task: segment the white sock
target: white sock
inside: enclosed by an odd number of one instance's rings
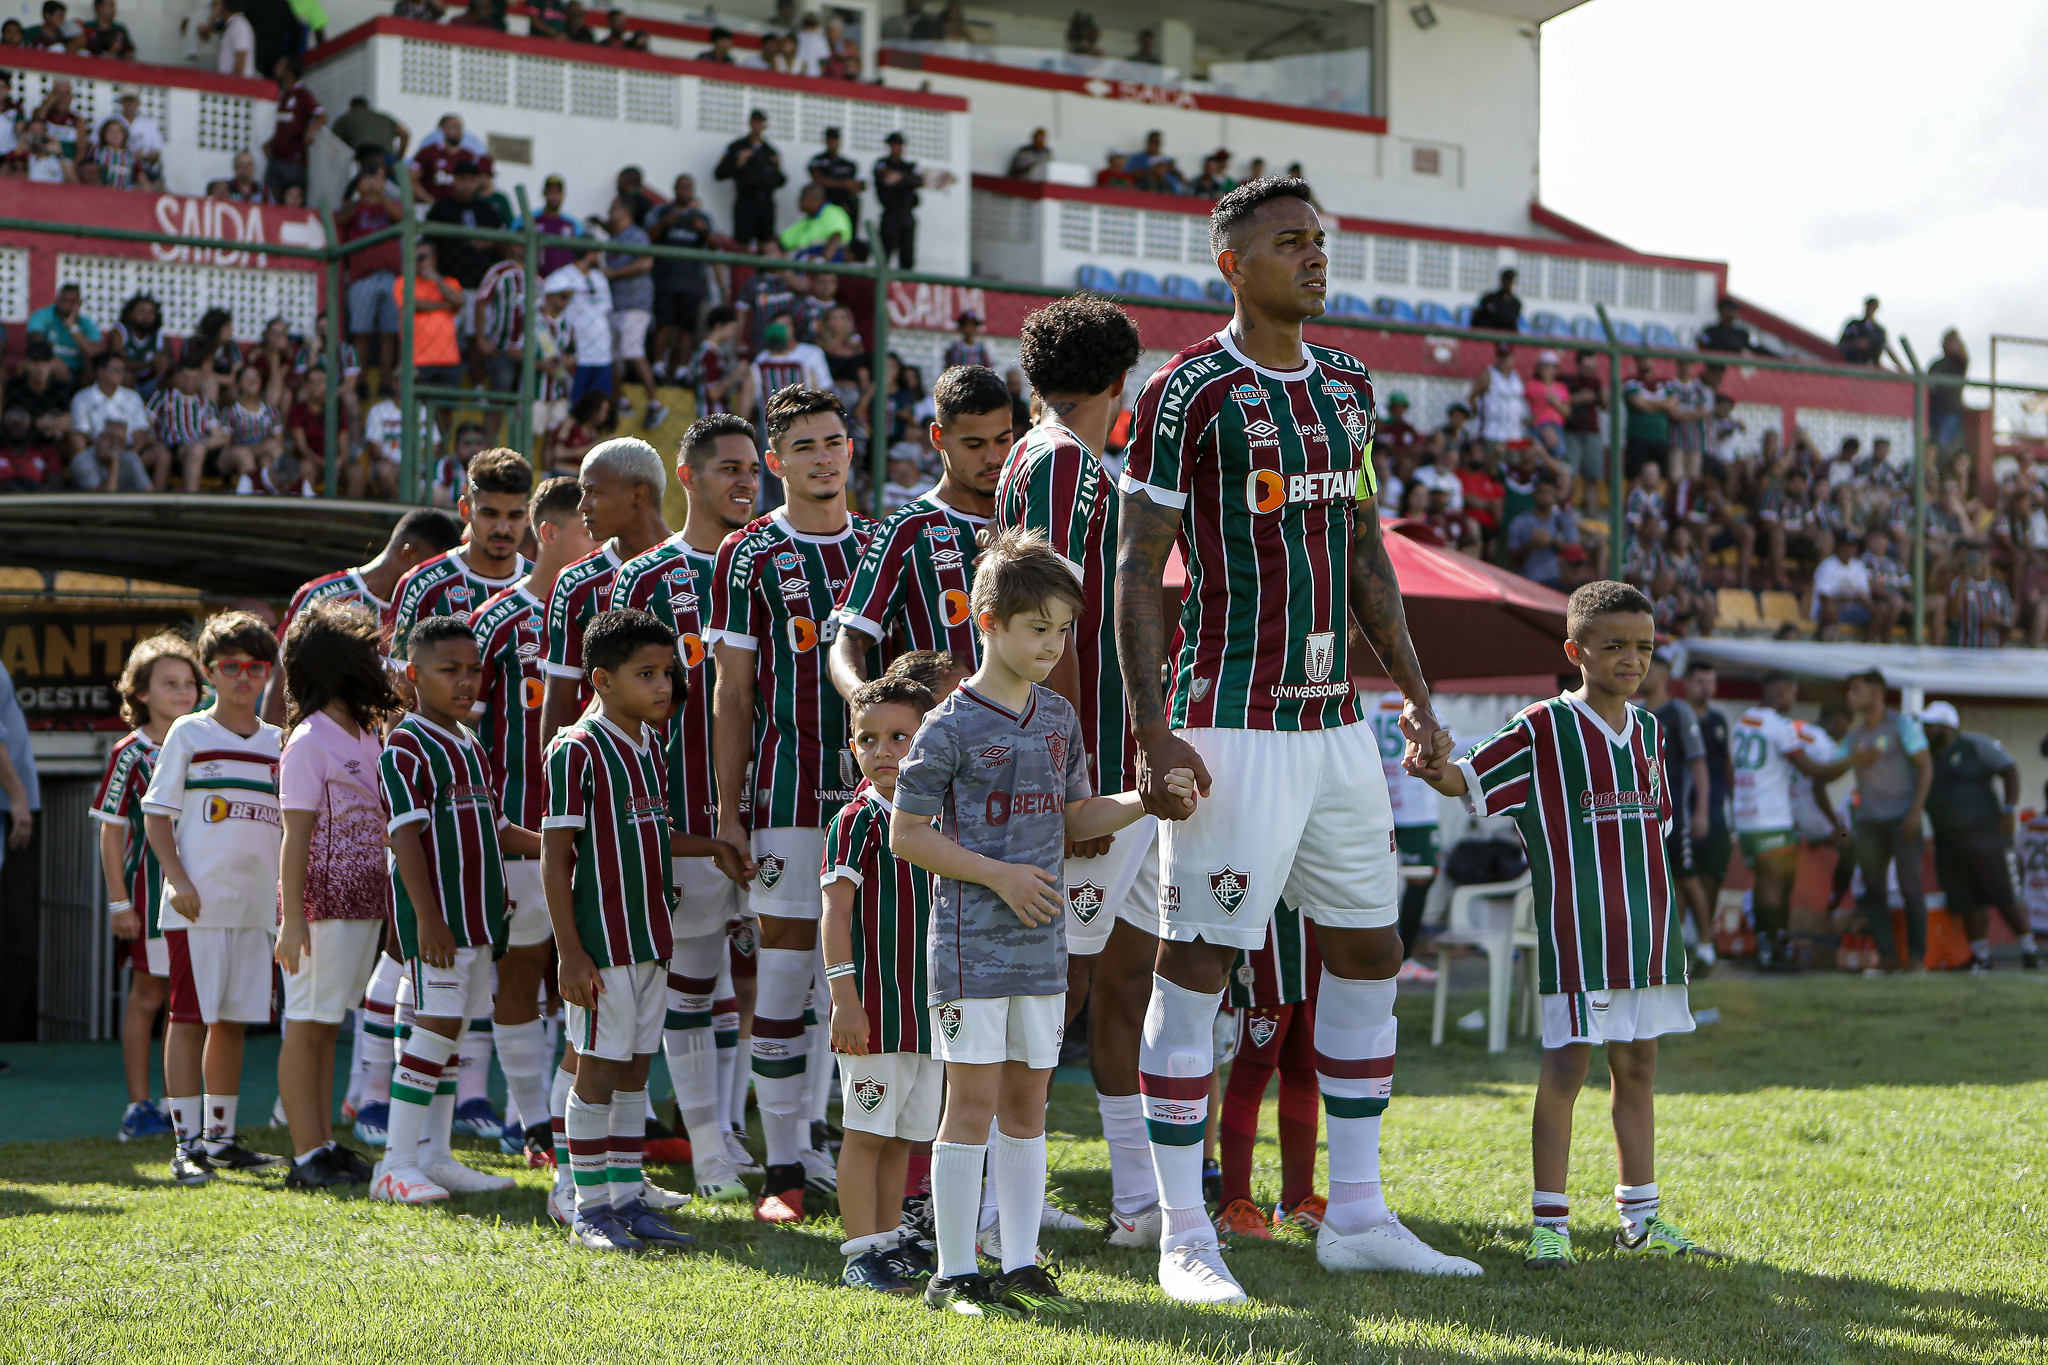
[[[363,1100],[366,1042],[364,1023],[365,1013],[362,1008],[351,1010],[350,1051],[351,1061],[344,1101],[345,1108],[350,1111],[359,1111]]]
[[[1166,1211],[1169,1232],[1197,1231],[1209,1226],[1201,1191],[1202,1145],[1213,1066],[1212,1027],[1223,993],[1190,991],[1154,974],[1140,1046],[1140,1089],[1161,1205]]]
[[[728,1130],[732,1121],[735,1077],[740,1056],[739,1011],[727,968],[722,967],[714,988],[712,1033],[716,1059],[716,1120],[722,1132]]]
[[[835,1065],[830,1043],[829,1012],[829,996],[822,999],[822,1020],[807,1028],[809,1051],[807,1066],[808,1096],[805,1116],[808,1122],[822,1122],[827,1119],[830,1098],[834,1090]]]
[[[419,1148],[449,1060],[456,1050],[457,1041],[425,1029],[416,1029],[408,1039],[394,1075],[387,1132],[386,1165],[389,1169],[406,1169],[415,1166],[420,1156]]]
[[[1129,1219],[1159,1204],[1158,1189],[1146,1127],[1142,1097],[1136,1094],[1111,1096],[1098,1092],[1097,1099],[1104,1137],[1108,1147],[1113,1194],[1113,1211]]]
[[[723,933],[676,940],[670,963],[663,1049],[676,1102],[689,1139],[694,1144],[713,1140],[718,1121],[719,1102],[714,1000],[717,980],[715,968],[726,944]],[[704,1156],[723,1151],[722,1135],[704,1152]]]
[[[612,1105],[608,1102],[600,1104],[589,1103],[572,1090],[567,1099],[564,1123],[578,1214],[610,1202],[608,1173],[610,1154]]]
[[[641,1198],[643,1193],[643,1155],[648,1094],[644,1089],[637,1092],[615,1091],[610,1108],[608,1159],[609,1200],[615,1208],[623,1208]]]
[[[1569,1202],[1566,1193],[1536,1190],[1532,1195],[1532,1215],[1534,1226],[1564,1232],[1568,1230]]]
[[[568,1102],[574,1087],[574,1072],[558,1066],[553,1075],[550,1086],[548,1107],[556,1164],[556,1186],[563,1189],[571,1181],[572,1161],[567,1139],[566,1120]]]
[[[200,1140],[203,1134],[200,1118],[203,1100],[201,1095],[187,1096],[168,1096],[166,1100],[176,1134],[178,1144],[188,1146]]]
[[[1655,1181],[1637,1186],[1616,1185],[1614,1197],[1624,1234],[1631,1242],[1642,1236],[1646,1223],[1658,1213],[1660,1201],[1659,1185]]]
[[[206,1094],[203,1098],[203,1138],[207,1152],[214,1152],[223,1149],[236,1135],[238,1096]]]
[[[456,1079],[445,1070],[429,1114],[419,1145],[418,1159],[422,1169],[436,1161],[453,1160],[452,1147],[452,1122],[457,1104]]]
[[[363,1019],[364,1047],[359,1065],[361,1076],[361,1105],[389,1102],[395,1057],[396,1003],[404,968],[401,963],[387,955],[380,955],[367,987],[362,1009]]]
[[[975,1248],[975,1225],[986,1145],[934,1142],[931,1168],[933,1213],[939,1258],[938,1276],[947,1277],[976,1273]]]
[[[459,1061],[456,1076],[458,1106],[479,1098],[488,1099],[491,1060],[494,1052],[494,1033],[490,1019],[470,1020],[461,1037],[458,1051]]]
[[[2029,932],[2018,936],[2017,945],[2022,952],[2031,953],[2037,951],[2035,933]]]
[[[808,1143],[805,1117],[809,1041],[801,1019],[816,957],[811,950],[759,949],[756,1013],[753,1028],[752,1067],[767,1148],[768,1165],[795,1164]]]
[[[981,1200],[977,1216],[977,1231],[997,1226],[999,1211],[994,1181],[985,1174],[982,1186]],[[994,1141],[999,1132],[998,1121],[992,1117],[990,1121],[988,1142],[992,1153]]]
[[[1973,958],[1977,961],[1989,961],[1991,956],[1989,938],[1971,939],[1969,944]]]
[[[540,1021],[536,1019],[518,1024],[493,1023],[492,1029],[498,1061],[505,1075],[509,1099],[508,1110],[516,1110],[520,1130],[539,1121],[548,1111],[548,1087],[544,1072],[546,1064],[545,1031]]]
[[[1326,1113],[1331,1190],[1327,1220],[1336,1233],[1354,1233],[1390,1219],[1380,1188],[1379,1145],[1380,1120],[1390,1095],[1398,1029],[1392,1010],[1397,990],[1394,980],[1370,981],[1337,977],[1325,967],[1321,975],[1315,1022],[1318,1079]]]
[[[1037,1262],[1039,1236],[1046,1189],[1047,1165],[1046,1139],[1043,1134],[1030,1138],[1015,1138],[997,1131],[993,1135],[988,1151],[989,1183],[996,1191],[999,1209],[1003,1271],[1007,1272]]]

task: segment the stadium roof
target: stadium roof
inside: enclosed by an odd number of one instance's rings
[[[1556,17],[1587,2],[1587,0],[1498,0],[1445,0],[1459,8],[1477,10],[1540,23]]]
[[[81,493],[0,497],[0,564],[130,577],[196,588],[211,595],[283,598],[311,577],[366,562],[384,542],[405,506],[321,499],[181,494],[103,494]]]

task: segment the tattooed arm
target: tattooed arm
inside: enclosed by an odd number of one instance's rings
[[[1162,585],[1165,564],[1181,524],[1183,510],[1160,505],[1142,493],[1122,495],[1116,575],[1115,620],[1118,655],[1138,748],[1137,787],[1147,811],[1164,819],[1183,819],[1192,809],[1167,788],[1167,773],[1176,768],[1192,769],[1201,794],[1209,793],[1212,779],[1199,753],[1169,727],[1160,680],[1165,663],[1167,636]]]
[[[1408,773],[1432,782],[1440,777],[1451,747],[1450,738],[1435,717],[1423,674],[1410,637],[1399,587],[1383,537],[1375,499],[1361,499],[1354,510],[1357,521],[1351,560],[1351,587],[1353,614],[1385,671],[1406,699],[1400,725],[1407,742],[1403,763]]]

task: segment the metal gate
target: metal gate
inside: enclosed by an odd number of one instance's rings
[[[41,1041],[99,1040],[114,1036],[111,955],[114,941],[108,928],[98,855],[98,823],[89,813],[96,785],[91,779],[45,779],[43,783],[38,1033]]]

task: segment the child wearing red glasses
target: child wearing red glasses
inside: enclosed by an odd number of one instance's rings
[[[268,1022],[271,1002],[272,935],[277,918],[281,824],[276,783],[282,733],[259,718],[257,708],[278,657],[278,640],[262,620],[246,612],[228,611],[209,618],[197,644],[207,680],[216,695],[210,708],[179,717],[166,734],[143,806],[147,841],[164,873],[167,909],[162,915],[170,967],[169,1031],[165,1050],[166,1085],[178,1142],[170,1173],[177,1184],[204,1184],[220,1169],[249,1171],[277,1166],[283,1158],[251,1151],[238,1141],[235,1128],[245,1024]]]

